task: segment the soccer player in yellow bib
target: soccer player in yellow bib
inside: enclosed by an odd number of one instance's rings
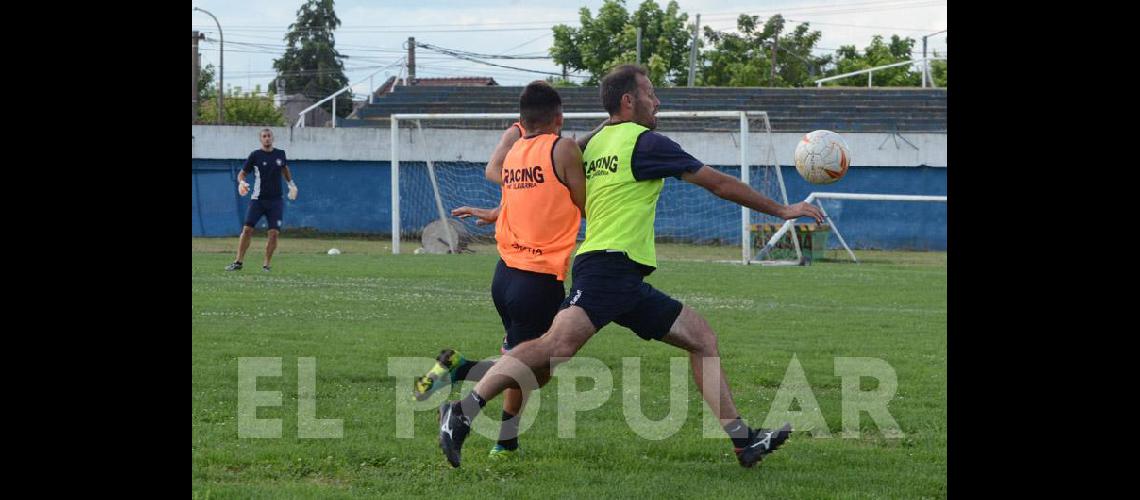
[[[488,401],[509,388],[535,382],[540,387],[549,381],[553,358],[570,358],[600,329],[612,321],[628,328],[645,340],[658,340],[688,351],[696,386],[730,438],[740,465],[750,468],[785,442],[792,430],[789,424],[777,429],[752,429],[740,418],[720,362],[717,336],[700,314],[643,281],[657,266],[654,243],[655,209],[665,177],[674,177],[703,187],[719,197],[767,214],[789,219],[808,217],[823,221],[819,209],[805,202],[786,206],[767,197],[737,179],[703,164],[666,137],[654,131],[659,103],[644,68],[626,64],[613,70],[601,81],[601,99],[610,119],[589,138],[583,154],[586,183],[586,238],[577,250],[572,270],[573,286],[547,333],[508,352],[483,377],[466,398],[441,408],[440,446],[452,467],[460,466],[462,444],[470,430],[470,422]]]

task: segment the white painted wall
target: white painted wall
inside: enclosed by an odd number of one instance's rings
[[[289,159],[304,160],[390,161],[390,128],[301,128],[271,127],[275,136],[275,146],[286,151]],[[844,133],[855,166],[880,166],[903,167],[926,166],[947,167],[947,133],[902,133],[900,138],[888,133]],[[501,133],[495,130],[439,130],[425,129],[424,133],[430,145],[426,147],[410,129],[401,129],[400,161],[423,161],[427,155],[434,161],[462,161],[483,162],[488,158]],[[192,125],[192,158],[207,159],[242,159],[259,146],[258,135],[262,127],[234,126]],[[695,132],[670,133],[664,130],[659,131],[678,142],[692,155],[707,164],[722,165],[739,165],[738,134]],[[794,149],[803,134],[797,133],[772,133],[777,158],[781,164],[791,165]],[[750,163],[762,163],[764,150],[762,135],[754,132],[750,138]],[[586,133],[582,131],[566,130],[564,136]],[[906,143],[903,138],[913,144],[917,149]]]

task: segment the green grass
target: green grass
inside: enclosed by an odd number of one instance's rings
[[[660,268],[647,281],[702,312],[719,335],[724,367],[743,417],[755,426],[762,423],[793,355],[802,365],[832,436],[820,439],[801,432],[754,470],[739,468],[726,438],[703,438],[700,425],[705,406],[688,374],[688,418],[675,436],[656,442],[638,437],[624,421],[622,405],[622,357],[641,356],[643,414],[656,420],[668,414],[669,358],[684,355],[670,345],[642,341],[626,329],[611,324],[598,333],[578,355],[599,359],[614,370],[614,395],[599,409],[579,413],[575,439],[557,437],[558,378],[542,390],[536,422],[520,439],[528,457],[521,463],[497,464],[485,457],[494,441],[473,433],[465,447],[463,468],[450,469],[437,448],[435,410],[416,413],[414,439],[396,439],[395,398],[406,397],[410,384],[387,375],[387,357],[432,356],[443,346],[454,346],[470,357],[496,356],[503,332],[488,293],[496,255],[486,246],[466,255],[391,255],[388,242],[357,239],[292,239],[284,235],[270,275],[259,271],[264,239],[255,239],[240,274],[221,271],[232,260],[237,238],[192,239],[192,490],[194,497],[422,497],[452,494],[485,497],[686,497],[857,498],[946,496],[946,253],[858,252],[864,263],[818,262],[808,267],[779,268],[698,262],[702,258],[732,258],[737,250],[666,245],[659,248]],[[887,440],[866,412],[860,416],[861,438],[842,438],[840,378],[835,375],[835,357],[869,357],[885,359],[897,373],[898,389],[888,408],[907,437]],[[283,392],[283,406],[259,408],[257,417],[282,419],[283,438],[242,440],[237,437],[237,369],[239,357],[283,357],[282,377],[259,378],[258,390]],[[343,439],[301,439],[297,437],[297,361],[298,357],[316,357],[317,418],[343,419]],[[496,399],[483,414],[497,417],[501,407]],[[345,253],[334,257],[323,253],[334,245]],[[875,381],[864,378],[862,390],[874,389]],[[579,380],[579,391],[591,385]]]

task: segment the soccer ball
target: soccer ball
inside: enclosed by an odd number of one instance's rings
[[[813,184],[828,184],[836,182],[846,174],[851,160],[850,152],[844,140],[839,134],[825,130],[817,130],[804,135],[801,141],[797,145],[794,158],[796,169],[804,179]]]
[[[328,255],[337,255],[342,254],[340,250],[336,248],[332,248],[327,251]]]

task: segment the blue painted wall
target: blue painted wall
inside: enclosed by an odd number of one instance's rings
[[[390,162],[330,161],[293,160],[290,165],[301,193],[297,202],[286,202],[284,229],[303,227],[328,232],[391,234]],[[828,201],[823,204],[851,246],[859,248],[946,250],[946,203],[843,201]],[[739,206],[715,197],[696,186],[668,178],[659,203],[656,224],[657,236],[740,244]],[[237,236],[250,199],[236,196],[236,175],[243,161],[192,159],[192,236]],[[812,191],[936,195],[946,195],[946,168],[922,167],[853,167],[843,180],[827,186],[813,186],[802,179],[790,165],[781,168],[791,201],[801,200]],[[482,164],[464,162],[436,163],[437,173],[449,180],[443,188],[445,208],[498,198],[498,188],[482,179]],[[401,213],[405,228],[420,228],[438,217],[423,163],[401,162]],[[473,232],[492,235],[493,229],[469,226]],[[739,167],[722,168],[732,176],[739,176]],[[839,245],[833,236],[829,246]]]

